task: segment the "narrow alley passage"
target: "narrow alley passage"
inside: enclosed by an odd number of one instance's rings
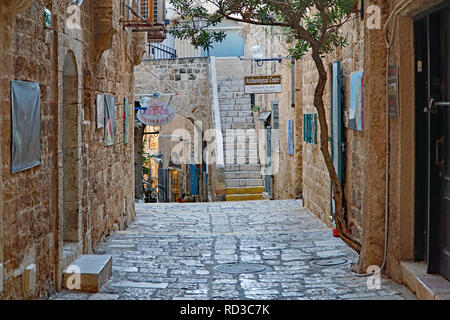
[[[382,277],[380,288],[372,289],[367,286],[367,278],[353,275],[349,270],[350,263],[357,261],[357,254],[338,238],[334,238],[331,231],[318,219],[294,200],[282,201],[255,201],[182,204],[178,203],[136,204],[137,218],[125,231],[115,232],[97,251],[113,256],[113,272],[111,278],[98,294],[79,293],[64,290],[51,298],[60,300],[85,299],[147,299],[261,299],[414,299],[414,295],[406,288]],[[253,273],[223,273],[220,265],[238,262],[258,265]]]

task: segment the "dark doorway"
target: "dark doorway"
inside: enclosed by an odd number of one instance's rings
[[[415,100],[416,104],[415,119],[415,139],[416,143],[415,156],[416,163],[415,170],[415,247],[414,254],[415,260],[426,260],[429,273],[441,273],[445,278],[450,279],[450,143],[450,83],[450,6],[447,7],[430,13],[416,20],[414,26],[415,68]]]

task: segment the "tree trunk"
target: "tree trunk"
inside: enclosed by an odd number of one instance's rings
[[[344,216],[343,190],[330,155],[328,140],[329,142],[328,128],[325,109],[323,100],[323,96],[327,80],[327,73],[318,49],[313,48],[312,53],[312,57],[318,71],[319,77],[314,96],[314,105],[317,111],[320,129],[320,148],[333,185],[333,194],[335,202],[335,211],[334,218],[338,234],[342,240],[359,253],[361,249],[361,244],[355,240],[349,231]]]
[[[142,158],[143,144],[143,138],[146,125],[135,126],[135,133],[134,138],[135,150],[134,154],[135,162],[135,199],[142,199],[144,191],[143,180]]]

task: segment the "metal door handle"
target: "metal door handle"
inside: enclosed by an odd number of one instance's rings
[[[435,145],[436,149],[435,156],[435,162],[437,166],[442,167],[443,165],[443,161],[440,161],[439,158],[439,147],[440,143],[444,142],[444,137],[439,138],[441,139],[436,140]]]
[[[438,107],[450,107],[450,102],[436,102],[434,98],[431,98],[429,102],[427,107],[425,107],[424,112],[427,113],[427,112],[432,113],[437,113],[439,112]]]
[[[441,107],[448,106],[446,107],[450,106],[450,102],[435,102],[435,104],[437,107]]]

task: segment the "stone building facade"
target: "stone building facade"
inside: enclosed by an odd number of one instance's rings
[[[272,148],[273,168],[273,199],[292,199],[301,197],[303,184],[302,169],[302,133],[301,108],[299,86],[301,78],[297,79],[301,73],[298,65],[288,57],[288,47],[280,30],[276,28],[251,25],[246,29],[245,40],[245,54],[246,61],[245,76],[254,76],[281,75],[282,83],[282,93],[255,94],[254,104],[260,109],[254,115],[257,130],[264,130],[266,124],[259,118],[263,112],[272,112],[267,124],[275,129],[273,106],[274,102],[278,104],[278,138],[273,136]],[[281,60],[258,62],[252,59],[252,50],[256,47],[261,48],[262,57],[268,59],[281,57]],[[260,157],[265,157],[266,141],[259,141],[260,146]],[[289,137],[288,122],[292,121],[292,133]],[[293,144],[292,149],[289,153],[289,143]],[[267,162],[263,158],[262,163]]]
[[[186,185],[187,173],[186,166],[190,164],[202,165],[201,176],[206,175],[206,167],[204,155],[205,147],[202,142],[203,136],[211,126],[209,67],[207,58],[195,57],[197,58],[163,59],[154,60],[145,58],[142,63],[135,67],[135,94],[137,102],[146,94],[158,93],[162,95],[152,101],[167,103],[175,109],[176,116],[169,124],[162,126],[159,137],[159,152],[164,155],[164,161],[160,168],[169,168],[169,161],[178,162],[171,157],[174,150],[182,157],[180,173],[181,188],[186,191]],[[208,173],[208,184],[205,183],[206,179],[200,178],[199,189],[199,197],[203,202],[215,196],[215,172],[210,169],[214,166],[210,166]],[[190,153],[183,154],[178,147],[180,143],[190,147]],[[183,142],[177,141],[181,137]]]
[[[448,96],[449,85],[446,76],[435,73],[448,67],[448,47],[442,35],[448,26],[448,1],[367,1],[360,13],[353,14],[352,19],[340,29],[347,40],[347,46],[323,57],[325,65],[329,66],[328,81],[324,98],[330,139],[333,134],[331,130],[332,78],[331,63],[340,61],[342,114],[342,178],[347,208],[347,220],[348,226],[355,239],[361,243],[359,271],[365,273],[369,266],[385,267],[384,271],[394,279],[407,285],[421,298],[432,299],[448,299],[448,281],[443,276],[450,271],[445,253],[449,230],[444,219],[449,215],[444,188],[433,182],[439,170],[443,178],[446,173],[435,167],[435,158],[443,169],[446,159],[441,150],[449,147],[441,144],[443,140],[422,141],[429,135],[433,137],[433,129],[426,128],[427,83],[423,77],[430,76],[429,89],[436,101],[445,100]],[[314,143],[303,142],[302,162],[303,178],[302,184],[304,204],[325,222],[332,226],[331,192],[330,179],[319,149],[320,130]],[[313,99],[317,76],[313,62],[308,56],[297,62],[298,95],[297,99],[303,114],[314,114]],[[352,130],[349,121],[351,98],[351,74],[363,70],[363,130]],[[429,49],[439,65],[433,68],[433,57],[429,57],[432,65],[427,69],[426,44],[419,42],[427,37],[432,45]],[[440,124],[430,115],[432,126],[445,126],[445,121]],[[446,119],[445,108],[434,111]],[[426,176],[427,164],[435,176]],[[430,159],[426,161],[427,145],[430,149]],[[430,22],[428,33],[425,28],[427,18]],[[445,135],[445,128],[440,134]]]
[[[448,1],[374,1],[365,1],[360,13],[354,13],[340,31],[347,41],[347,46],[322,57],[328,70],[328,80],[324,97],[330,139],[333,139],[332,102],[332,63],[340,62],[341,135],[342,165],[341,177],[347,206],[347,222],[352,235],[361,245],[359,271],[365,273],[370,265],[383,266],[386,273],[394,279],[407,285],[421,298],[444,299],[449,297],[444,284],[448,282],[443,276],[450,267],[445,265],[445,244],[449,231],[445,219],[449,213],[445,203],[445,188],[438,188],[437,176],[444,177],[446,147],[442,138],[425,142],[427,135],[438,135],[432,130],[427,132],[425,106],[430,102],[426,98],[427,93],[426,72],[430,73],[430,91],[436,101],[448,101],[448,81],[445,75],[436,75],[439,69],[445,72],[448,62],[441,60],[449,56],[444,33],[448,22]],[[332,228],[332,195],[331,182],[320,149],[320,129],[314,132],[315,109],[313,105],[314,91],[319,75],[309,54],[295,63],[295,78],[293,87],[285,59],[275,72],[283,75],[283,94],[257,95],[256,104],[262,106],[262,111],[270,111],[273,99],[280,102],[280,167],[278,175],[274,176],[274,196],[282,198],[301,192],[304,205]],[[277,31],[252,26],[249,30],[247,53],[256,43],[264,49],[263,57],[273,57],[286,55],[283,45],[277,38]],[[350,116],[352,73],[363,71],[363,130],[351,129]],[[295,119],[295,145],[296,159],[290,162],[286,147],[283,124],[287,119]],[[387,109],[387,85],[396,84],[397,105],[391,101]],[[430,39],[436,62],[430,56],[431,66],[427,71],[426,43],[421,42]],[[269,63],[264,67],[253,67],[261,74],[273,74],[273,66]],[[295,108],[291,108],[289,89],[295,87]],[[435,177],[427,177],[427,144],[430,149],[428,162]],[[445,118],[444,108],[431,110]],[[431,116],[432,127],[441,125]],[[399,68],[397,72],[389,71],[387,66]],[[305,136],[312,124],[311,137]],[[427,179],[431,179],[431,184],[427,192]],[[432,208],[445,218],[437,217]],[[444,253],[437,259],[438,250]],[[428,35],[425,30],[429,18]],[[390,45],[388,55],[386,37]],[[306,123],[308,116],[312,123]]]
[[[124,129],[125,117],[124,110],[125,100],[134,101],[134,65],[139,63],[145,50],[145,34],[131,32],[120,24],[121,13],[119,0],[84,1],[80,7],[67,1],[40,0],[36,1],[11,0],[0,3],[1,67],[1,96],[0,121],[2,129],[0,146],[2,157],[0,179],[0,254],[2,289],[0,297],[4,299],[31,298],[43,298],[62,287],[62,271],[80,254],[94,252],[99,243],[112,231],[125,228],[135,217],[133,187],[134,183],[133,154],[133,143],[124,143],[125,134],[130,140],[133,135],[133,124]],[[33,168],[17,173],[11,174],[11,80],[31,81],[39,84],[41,95],[41,164]],[[114,96],[116,128],[112,146],[104,145],[104,129],[97,129],[96,97],[99,93]],[[30,269],[35,273],[35,281],[27,282]],[[133,123],[132,115],[128,120]]]

